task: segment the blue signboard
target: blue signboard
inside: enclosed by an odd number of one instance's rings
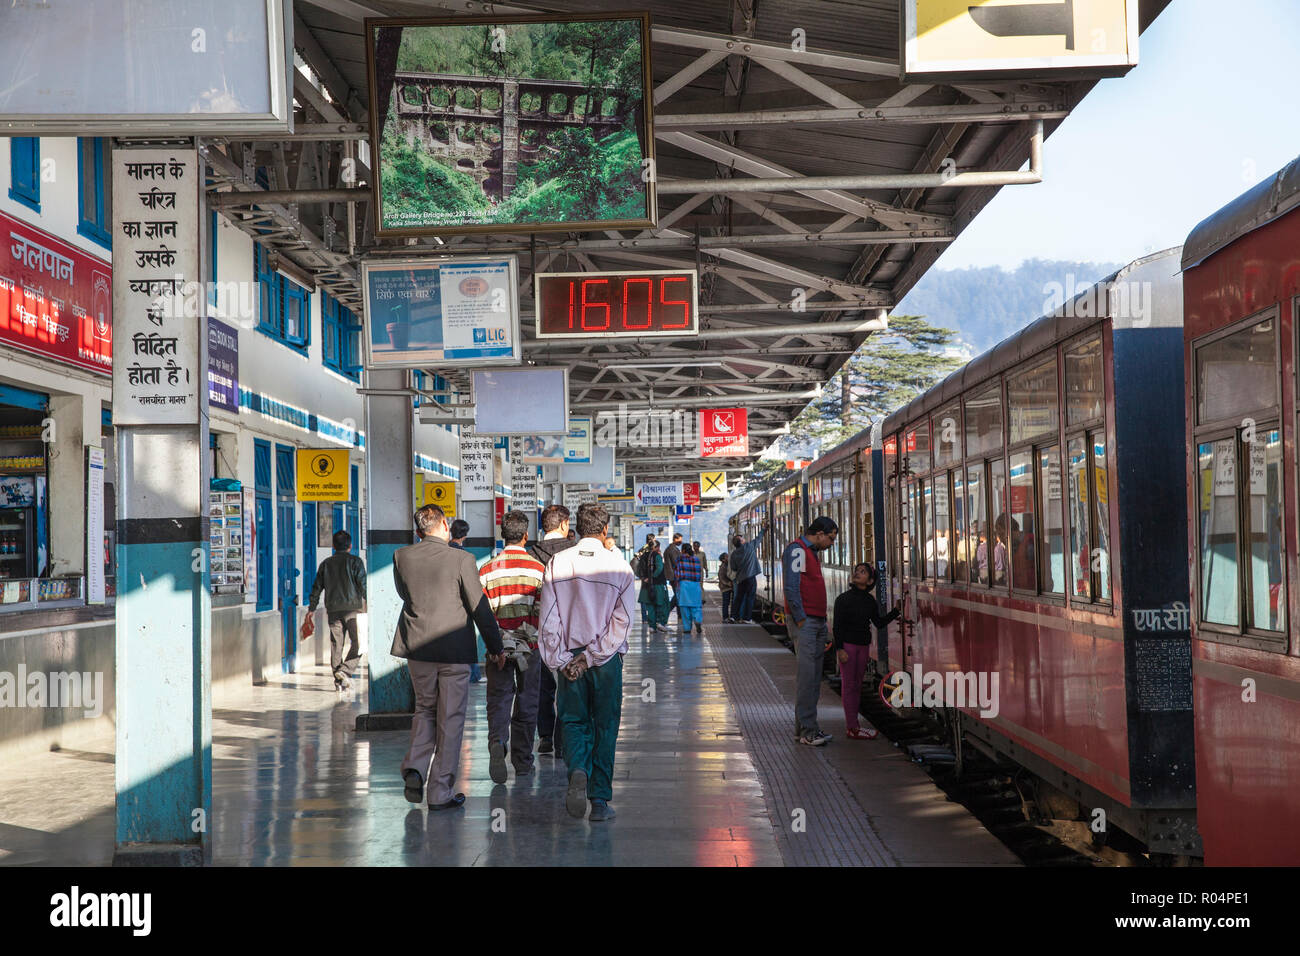
[[[362,267],[368,332],[365,337],[367,368],[411,368],[442,364],[520,364],[517,259],[509,256],[496,258],[364,262]]]

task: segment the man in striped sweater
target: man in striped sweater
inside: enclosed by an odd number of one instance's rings
[[[518,777],[532,773],[534,768],[533,742],[537,724],[541,666],[537,649],[538,615],[537,598],[546,567],[523,548],[527,539],[528,519],[522,512],[511,511],[502,518],[501,529],[505,546],[502,552],[482,565],[478,573],[486,596],[499,625],[506,650],[497,660],[487,665],[486,702],[490,759],[489,774],[494,783],[504,783],[507,778],[505,759],[508,744],[512,764]]]

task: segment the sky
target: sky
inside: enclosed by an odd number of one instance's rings
[[[1043,184],[1004,187],[936,263],[940,270],[993,265],[1014,268],[1027,258],[1125,262],[1181,243],[1198,222],[1300,155],[1300,96],[1296,96],[1300,0],[1174,0],[1139,39],[1139,65],[1124,77],[1102,80],[1045,143]]]

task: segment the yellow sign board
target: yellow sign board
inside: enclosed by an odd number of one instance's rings
[[[427,505],[436,505],[442,509],[449,521],[456,517],[456,483],[451,481],[425,481],[423,503]]]
[[[726,471],[717,471],[715,472],[701,472],[700,477],[700,498],[725,498],[727,493]]]
[[[301,449],[297,450],[297,500],[304,502],[339,502],[348,501],[350,497],[350,479],[349,454],[347,449]]]
[[[1052,73],[1068,70],[1094,74],[1122,74],[1138,63],[1138,0],[904,0],[904,77],[999,75],[1035,74],[1047,81]]]

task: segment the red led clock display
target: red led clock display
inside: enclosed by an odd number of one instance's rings
[[[694,335],[698,330],[697,301],[697,273],[689,271],[590,272],[586,273],[538,273],[535,282],[537,338],[559,338],[671,336]]]

